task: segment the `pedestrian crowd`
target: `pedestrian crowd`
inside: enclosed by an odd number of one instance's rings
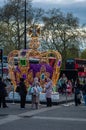
[[[75,78],[77,79],[74,81],[69,80],[64,73],[59,79],[57,83],[57,86],[59,93],[63,94],[67,94],[69,96],[73,95],[71,94],[74,93],[74,98],[75,106],[77,106],[81,104],[81,101],[83,98],[85,106],[86,104],[86,81],[84,78],[83,84],[81,84],[79,78]]]
[[[38,109],[39,107],[39,103],[40,103],[39,99],[40,97],[40,93],[44,91],[46,95],[46,103],[47,107],[51,107],[52,106],[52,102],[51,98],[53,87],[52,80],[49,78],[46,79],[46,83],[44,87],[46,89],[42,90],[44,89],[42,88],[39,81],[37,77],[35,77],[33,82],[31,86],[29,87],[29,91],[28,91],[24,81],[24,78],[20,78],[20,81],[17,86],[15,90],[15,92],[17,92],[19,94],[20,98],[20,108],[24,109],[25,107],[26,101],[26,97],[28,93],[31,95],[31,103],[32,101],[31,108],[34,109]],[[14,91],[14,88],[12,83],[9,79],[3,80],[0,76],[0,108],[3,107],[3,108],[7,108],[8,106],[6,104],[6,97],[7,97],[9,92],[7,91]]]
[[[53,90],[53,84],[51,79],[49,78],[46,79],[46,84],[45,82],[44,88],[42,88],[39,81],[37,77],[35,77],[33,82],[31,86],[29,87],[29,91],[27,91],[27,88],[24,81],[24,78],[20,78],[20,81],[15,90],[18,94],[19,92],[20,100],[20,108],[24,109],[25,107],[26,102],[26,98],[27,94],[30,94],[31,96],[31,108],[34,109],[38,109],[39,107],[40,99],[39,101],[40,95],[40,93],[43,92],[45,93],[46,99],[46,105],[47,107],[51,107],[52,105],[52,98],[51,98]],[[79,79],[77,78],[75,82],[73,82],[70,80],[68,80],[65,74],[63,74],[58,81],[57,86],[59,93],[66,94],[69,96],[71,96],[73,92],[74,94],[74,98],[75,106],[77,106],[81,104],[81,99],[83,98],[85,106],[86,104],[86,80],[83,81],[83,85],[81,85]],[[12,82],[9,80],[3,80],[0,76],[0,109],[1,107],[6,108],[8,107],[6,103],[6,97],[8,96],[9,90],[9,89],[13,91],[14,91],[14,88]],[[9,86],[11,87],[8,87]]]

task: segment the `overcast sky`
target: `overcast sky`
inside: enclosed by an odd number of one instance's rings
[[[58,8],[65,13],[70,12],[74,14],[74,16],[78,17],[80,22],[80,24],[82,24],[86,23],[86,0],[33,0],[33,5],[37,7],[40,7],[46,9],[54,8]]]
[[[62,4],[60,3],[64,4],[73,3],[82,2],[86,1],[86,0],[44,0],[45,4],[46,2],[51,3],[59,3]],[[43,0],[32,0],[35,2],[43,2]]]
[[[74,14],[74,16],[78,17],[81,24],[82,24],[86,23],[86,0],[31,0],[34,2],[32,2],[34,7],[44,8],[45,9],[58,8],[65,13],[70,12]],[[0,0],[0,6],[2,6],[4,2],[5,1],[7,0]]]

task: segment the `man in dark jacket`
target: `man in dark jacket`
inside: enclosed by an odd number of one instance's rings
[[[7,85],[3,82],[1,76],[0,79],[0,107],[1,109],[1,104],[3,108],[7,108],[8,106],[7,107],[5,97],[7,96],[7,92],[5,88],[6,86]]]
[[[27,93],[26,84],[25,86],[24,79],[22,78],[20,78],[19,89],[20,99],[21,97],[20,102],[20,106],[21,108],[25,108],[26,97]]]
[[[77,106],[81,104],[81,94],[80,90],[81,92],[81,87],[79,79],[77,79],[75,83],[74,91],[75,95],[75,100],[74,98],[75,104],[75,106]]]

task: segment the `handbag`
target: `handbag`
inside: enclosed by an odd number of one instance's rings
[[[32,93],[31,89],[33,88],[31,87],[29,87],[28,94],[31,95]]]

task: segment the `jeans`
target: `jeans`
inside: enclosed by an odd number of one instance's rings
[[[26,99],[26,95],[21,95],[20,98],[21,96],[20,101],[20,106],[21,108],[25,108]]]
[[[52,106],[52,102],[51,98],[46,98],[47,102],[47,107],[51,107]]]

